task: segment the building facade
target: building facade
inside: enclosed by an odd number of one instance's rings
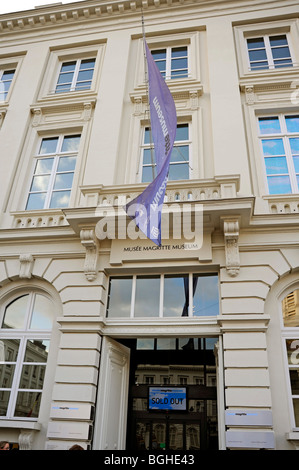
[[[0,391],[1,395],[0,438],[21,449],[68,449],[74,442],[92,450],[142,450],[255,449],[296,450],[299,444],[299,311],[298,307],[299,273],[299,13],[298,0],[173,0],[97,1],[88,0],[66,4],[55,4],[0,16],[0,210]],[[162,221],[162,247],[158,247],[136,231],[122,207],[143,191],[154,175],[143,42],[143,26],[147,43],[174,99],[177,112],[177,133],[171,160]]]

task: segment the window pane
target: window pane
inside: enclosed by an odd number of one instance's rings
[[[21,389],[34,389],[38,390],[43,388],[44,377],[45,375],[46,366],[38,365],[24,365],[22,371],[19,387]]]
[[[4,391],[6,392],[1,392],[1,401],[0,412],[0,416],[6,416],[8,407],[8,405],[10,397],[10,392],[8,391]]]
[[[153,176],[153,171],[152,166],[146,166],[148,167],[143,167],[142,178],[142,182],[151,182],[156,176],[156,172],[154,168],[154,174]]]
[[[285,119],[288,133],[289,132],[299,132],[299,116],[286,116]]]
[[[85,81],[89,80],[89,82],[92,78],[93,74],[93,70],[81,70],[78,75],[77,83],[78,82]]]
[[[298,427],[299,427],[299,398],[295,398],[293,399],[293,403],[295,418],[295,426]]]
[[[51,173],[54,160],[53,158],[44,158],[42,159],[38,159],[36,164],[35,173],[36,174],[42,174]]]
[[[247,39],[248,49],[250,49],[263,48],[264,46],[264,39],[262,38],[254,38],[250,39]]]
[[[290,372],[290,374],[291,390],[293,395],[298,395],[299,393],[299,370],[297,369],[292,369],[288,372]]]
[[[61,173],[57,175],[56,175],[53,189],[55,190],[60,189],[70,189],[72,186],[73,177],[73,173]]]
[[[35,210],[42,209],[45,207],[44,206],[46,195],[45,193],[34,193],[36,194],[31,194],[29,195],[26,207],[26,210]]]
[[[49,299],[42,295],[36,294],[33,309],[30,327],[30,329],[52,329],[53,313],[53,304]]]
[[[182,145],[178,146],[174,146],[171,153],[170,162],[189,162],[189,146],[187,145],[184,146]]]
[[[157,350],[176,350],[176,338],[157,338]]]
[[[263,134],[272,134],[279,133],[281,132],[279,118],[277,117],[271,117],[267,118],[259,118],[259,125],[260,133]]]
[[[111,278],[110,281],[109,294],[107,310],[107,317],[130,317],[131,304],[132,282],[132,278]]]
[[[282,310],[284,325],[286,327],[295,327],[299,326],[299,290],[295,290],[289,294],[283,299],[282,304]]]
[[[16,362],[18,354],[20,341],[19,339],[1,339],[0,342],[0,361],[3,362]],[[0,387],[4,386],[0,384]]]
[[[257,49],[255,50],[249,51],[249,57],[251,62],[262,61],[266,61],[267,59],[266,51],[263,49]]]
[[[281,46],[289,44],[287,42],[287,40],[286,35],[280,35],[278,36],[272,36],[269,38],[270,40],[271,47],[276,46]]]
[[[0,388],[11,388],[12,386],[15,369],[15,365],[11,364],[6,364],[8,365],[0,365]],[[3,392],[1,391],[0,390],[1,402],[2,402],[2,396]],[[1,403],[0,408],[2,407],[2,403]]]
[[[2,328],[15,328],[17,329],[24,328],[25,317],[27,310],[29,295],[25,295],[18,298],[9,304],[6,308],[2,325]]]
[[[135,308],[134,315],[136,317],[155,317],[159,315],[160,289],[160,277],[137,277],[136,284]]]
[[[188,163],[183,163],[185,164],[171,164],[169,168],[169,180],[174,181],[174,180],[178,180],[189,179],[189,167]]]
[[[210,276],[197,276],[197,284],[194,288],[195,292],[193,296],[193,316],[215,316],[219,314],[219,304],[218,281],[218,275],[212,275]]]
[[[47,191],[49,183],[49,180],[50,176],[42,175],[44,176],[35,176],[34,175],[30,191],[39,191],[39,192],[43,191]]]
[[[285,194],[290,193],[292,192],[291,187],[290,180],[288,176],[277,176],[275,177],[269,177],[267,178],[269,190],[269,194]]]
[[[164,281],[164,299],[163,306],[164,310],[162,315],[166,317],[171,316],[182,316],[184,308],[186,301],[186,292],[188,297],[188,285],[189,279],[187,276],[186,279],[187,285],[185,294],[184,280],[183,276],[173,277],[165,276]],[[187,297],[187,303],[189,300]]]
[[[299,173],[299,156],[297,157],[293,157],[293,161],[296,174],[297,173]]]
[[[299,154],[299,138],[292,138],[290,139],[289,139],[292,155]]]
[[[76,161],[76,157],[61,157],[59,160],[57,171],[59,172],[64,171],[71,171],[75,169]]]
[[[175,141],[189,140],[189,125],[187,124],[178,124],[177,127]]]
[[[73,62],[66,62],[62,64],[61,68],[61,72],[65,73],[66,72],[74,71],[76,66],[76,61],[71,61]]]
[[[42,392],[19,392],[17,397],[17,401],[14,416],[16,417],[37,418],[38,416],[40,406],[41,396]]]
[[[166,50],[164,49],[160,50],[157,50],[151,51],[153,57],[155,61],[159,59],[165,59],[166,57]]]
[[[71,84],[72,82],[73,77],[73,73],[64,73],[59,76],[57,84],[59,85],[66,84]]]
[[[288,171],[287,162],[285,157],[273,157],[269,158],[265,158],[266,172],[268,175],[275,174],[279,174],[288,173]]]
[[[42,141],[40,149],[39,154],[42,154],[55,153],[57,148],[58,141],[58,137],[54,137],[52,138],[46,138],[42,139]]]
[[[50,342],[49,340],[45,340],[33,339],[31,340],[27,340],[26,349],[24,358],[24,362],[45,363],[47,362],[49,348]]]
[[[80,140],[81,135],[74,135],[72,136],[66,136],[64,137],[62,147],[61,152],[71,152],[78,151]]]
[[[58,191],[57,192],[53,192],[49,207],[52,208],[59,208],[68,207],[70,198],[71,191]]]
[[[81,69],[93,68],[95,64],[95,59],[85,59],[81,61],[80,69],[83,70]]]
[[[284,147],[282,139],[270,139],[268,140],[263,140],[262,143],[264,155],[285,155]]]
[[[272,49],[272,54],[274,59],[289,58],[290,56],[289,48],[287,47],[278,47],[280,48],[276,48]]]

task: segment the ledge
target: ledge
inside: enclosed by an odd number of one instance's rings
[[[0,428],[6,428],[23,429],[36,431],[40,431],[42,427],[42,425],[36,421],[32,421],[5,419],[0,420]]]

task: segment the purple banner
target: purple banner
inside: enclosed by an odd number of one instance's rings
[[[168,176],[170,157],[176,133],[177,119],[174,101],[166,83],[155,63],[145,40],[145,47],[148,71],[150,111],[151,121],[151,129],[155,152],[155,156],[157,171],[157,177],[147,187],[141,194],[125,206],[126,213],[133,219],[140,230],[157,245],[161,247],[161,216]]]

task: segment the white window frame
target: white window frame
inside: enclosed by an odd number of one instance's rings
[[[165,80],[170,80],[185,79],[190,77],[190,45],[186,44],[181,44],[183,45],[175,45],[163,46],[158,48],[154,47],[151,48],[151,52],[153,52],[159,50],[165,50],[166,53],[165,62],[166,60]],[[180,75],[172,77],[172,50],[176,48],[180,48],[181,47],[185,47],[187,51],[187,74],[185,75],[180,76]],[[176,70],[178,69],[173,69]]]
[[[182,159],[182,163],[187,163],[189,168],[189,175],[188,180],[192,179],[192,127],[190,121],[184,121],[180,122],[177,122],[177,125],[188,125],[188,140],[175,140],[173,147],[177,147],[185,145],[189,147],[189,160],[188,162]],[[142,130],[142,140],[140,154],[139,177],[139,181],[142,182],[143,169],[146,165],[146,167],[151,167],[152,165],[143,163],[144,157],[144,150],[149,149],[154,149],[154,145],[152,141],[146,144],[144,143],[145,129],[150,127],[145,125]],[[170,162],[170,166],[176,163],[179,164],[179,162]],[[170,180],[173,181],[185,181],[181,179],[176,180]],[[154,168],[156,165],[154,162]]]
[[[61,152],[64,137],[73,136],[78,136],[79,134],[82,139],[82,132],[65,132],[60,134],[46,135],[42,136],[39,140],[38,146],[38,150],[34,157],[33,167],[31,173],[30,184],[26,196],[25,206],[25,210],[31,211],[35,209],[27,209],[27,206],[30,194],[34,194],[34,191],[31,191],[31,186],[35,175],[35,169],[38,161],[49,158],[53,158],[54,160],[52,168],[50,175],[49,181],[43,208],[36,209],[41,210],[48,209],[51,201],[52,196],[55,192],[54,188],[55,178],[57,174],[57,170],[59,162],[60,157],[67,156],[72,156],[76,157],[76,164],[74,170],[72,170],[73,175],[72,187],[64,190],[70,191],[70,200],[71,200],[74,183],[75,175],[78,161],[79,148],[76,152],[72,151],[66,152]],[[51,138],[52,137],[57,137],[58,141],[55,153],[40,154],[39,151],[41,147],[43,139]],[[61,207],[54,207],[51,209],[58,209]],[[36,193],[39,191],[35,191]]]
[[[4,68],[0,68],[0,102],[4,102],[7,101],[9,93],[11,89],[12,84],[14,80],[16,72],[16,67],[6,67]],[[11,80],[2,80],[3,74],[6,72],[13,72],[13,76]],[[10,82],[9,87],[7,91],[2,90],[2,83],[7,82],[9,81]],[[4,96],[5,94],[4,99],[1,99],[1,95],[3,94]]]
[[[174,318],[215,318],[217,315],[204,316],[198,315],[194,315],[193,298],[193,275],[199,277],[206,275],[219,275],[215,271],[210,273],[184,273],[180,276],[188,276],[189,288],[189,299],[188,316],[180,317],[172,317],[163,315],[164,311],[164,280],[168,273],[155,275],[153,276],[159,278],[160,285],[159,288],[160,296],[159,300],[158,315],[149,318],[155,320],[159,318],[167,319]],[[139,317],[134,315],[135,311],[135,297],[136,291],[137,277],[148,277],[137,274],[138,275],[124,276],[124,278],[128,278],[132,279],[131,293],[130,294],[131,298],[130,311],[129,316],[125,316],[119,317],[109,316],[108,303],[107,302],[105,316],[106,314],[106,320],[114,320],[118,318],[123,319],[146,318],[148,317]],[[218,300],[219,298],[219,276],[218,278]],[[110,281],[109,279],[108,292],[109,296],[110,290]],[[119,278],[123,276],[111,276],[111,280],[115,277]],[[218,307],[220,310],[220,301]]]
[[[285,116],[299,115],[299,113],[289,112],[291,113],[286,112],[282,113],[272,112],[274,113],[260,114],[257,117],[257,128],[259,143],[260,150],[260,154],[263,160],[264,176],[264,183],[267,190],[268,195],[294,194],[298,194],[299,190],[299,184],[297,183],[297,179],[289,142],[289,139],[293,137],[299,137],[299,133],[289,133],[286,127]],[[270,193],[268,183],[266,170],[265,161],[265,157],[263,153],[262,140],[274,139],[277,138],[282,139],[284,147],[288,171],[288,175],[290,179],[292,193]],[[273,117],[278,117],[280,125],[281,133],[262,134],[260,133],[259,124],[259,119],[264,118],[270,118]]]
[[[88,56],[84,57],[71,59],[61,60],[56,80],[55,88],[53,91],[54,94],[59,94],[77,92],[83,92],[91,90],[92,88],[93,81],[95,72],[96,62],[96,56],[92,56],[88,57]],[[78,77],[82,61],[84,61],[85,60],[93,60],[95,61],[93,69],[93,74],[91,79],[91,83],[89,88],[76,89],[77,87]],[[63,65],[68,63],[69,62],[76,62],[76,64],[73,73],[73,77],[71,83],[70,89],[62,91],[57,91],[58,83],[59,78],[62,73],[61,70]]]
[[[27,340],[42,340],[50,342],[52,334],[53,325],[51,329],[39,330],[29,329],[33,308],[33,303],[36,295],[41,295],[52,301],[51,297],[47,293],[35,290],[19,292],[3,304],[0,310],[0,325],[1,339],[14,340],[19,340],[20,342],[16,361],[1,361],[0,364],[11,365],[15,365],[15,369],[12,382],[11,387],[0,389],[3,393],[10,391],[7,412],[5,416],[0,416],[0,420],[16,420],[37,421],[38,418],[34,417],[22,417],[14,416],[14,414],[17,402],[18,392],[23,391],[27,392],[42,393],[45,383],[45,372],[43,383],[43,388],[39,389],[32,389],[20,388],[20,382],[22,374],[23,365],[32,365],[30,366],[40,365],[44,366],[46,372],[49,355],[46,362],[24,362]],[[6,310],[9,304],[15,301],[24,295],[29,295],[25,319],[25,323],[24,328],[20,329],[4,328],[1,327]],[[53,322],[54,324],[54,305],[53,303]]]
[[[280,69],[284,68],[293,67],[294,63],[294,59],[292,55],[292,52],[290,44],[291,42],[289,33],[280,33],[255,35],[246,37],[246,42],[248,58],[248,67],[251,72],[253,71],[255,72],[261,70],[266,71],[264,70]],[[270,37],[275,37],[276,36],[285,36],[287,41],[287,45],[289,49],[290,54],[291,64],[285,65],[279,67],[275,65],[273,56],[272,51],[273,47],[270,43]],[[262,67],[261,68],[257,67],[252,68],[249,55],[249,50],[247,42],[248,39],[256,39],[259,38],[263,38],[264,42],[264,47],[266,54],[268,66]],[[277,46],[276,48],[281,47]]]

